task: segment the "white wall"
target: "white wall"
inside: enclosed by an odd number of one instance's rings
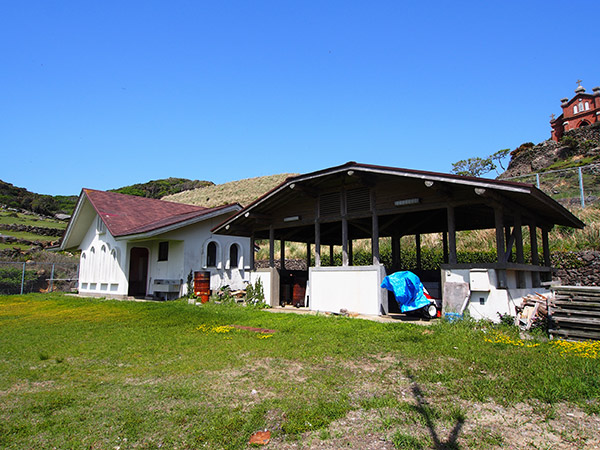
[[[471,289],[469,300],[467,307],[470,316],[476,320],[490,320],[496,323],[500,321],[498,313],[503,315],[508,314],[513,316],[516,314],[515,307],[521,305],[523,297],[536,292],[543,294],[550,292],[546,289],[542,288],[533,288],[530,273],[526,277],[526,288],[517,289],[517,271],[511,270],[506,270],[506,274],[508,289],[500,289],[498,286],[498,280],[497,271],[493,269],[486,270],[489,281],[489,291],[483,290],[478,291]],[[470,269],[442,269],[442,287],[445,282],[457,282],[470,284]]]
[[[218,216],[156,237],[155,256],[150,259],[154,261],[149,272],[154,279],[161,278],[183,279],[181,295],[185,295],[187,291],[187,279],[189,272],[206,271],[211,272],[210,287],[213,291],[228,284],[232,289],[244,289],[249,280],[250,258],[250,239],[237,236],[226,236],[213,234],[209,231],[223,221],[226,216]],[[160,263],[156,262],[158,254],[158,241],[170,241],[175,240],[181,242],[181,247],[177,247],[177,252],[174,256],[174,265],[169,265],[168,276],[158,276],[165,272],[161,270]],[[217,264],[213,267],[207,267],[206,252],[208,244],[212,241],[217,243]],[[238,246],[238,268],[234,262],[229,260],[230,248],[234,243]],[[169,260],[171,257],[171,244],[169,244]]]
[[[310,294],[309,305],[311,310],[339,313],[341,309],[367,315],[380,315],[382,306],[387,312],[387,295],[383,295],[383,290],[380,286],[385,274],[384,266],[350,266],[346,267],[310,267],[309,272]]]
[[[127,246],[122,242],[117,242],[108,231],[99,234],[96,229],[96,220],[93,220],[83,239],[79,248],[82,252],[80,258],[80,269],[78,287],[79,292],[84,294],[126,296],[128,287],[127,276]]]
[[[146,239],[132,240],[126,237],[116,239],[107,231],[100,235],[96,230],[96,219],[93,220],[80,246],[82,253],[80,260],[79,293],[86,294],[121,297],[128,295],[129,260],[131,248],[136,247],[148,248],[149,253],[147,287],[147,294],[151,295],[171,289],[165,285],[156,285],[154,280],[182,280],[173,297],[187,294],[187,278],[190,271],[211,271],[211,289],[215,290],[227,284],[233,289],[243,289],[249,280],[250,238],[215,235],[209,231],[224,220],[224,215]],[[206,267],[206,249],[210,241],[218,243],[217,265],[213,267]],[[158,261],[159,242],[169,241],[168,261]],[[233,261],[229,261],[229,251],[232,244],[238,245],[239,268]],[[115,250],[116,258],[111,257],[111,251]],[[106,247],[106,253],[102,253],[102,246]]]

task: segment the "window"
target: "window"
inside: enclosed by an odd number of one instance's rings
[[[578,113],[578,107],[576,104],[573,109],[573,113],[576,114]]]
[[[239,258],[238,256],[239,252],[238,245],[236,244],[232,244],[230,248],[230,256],[229,254],[230,266],[232,268],[238,268],[239,266]]]
[[[167,261],[168,259],[169,243],[167,242],[161,242],[159,243],[158,256],[158,261]]]
[[[105,232],[105,225],[101,217],[99,216],[97,216],[96,223],[96,229],[98,234],[104,234]]]
[[[586,111],[589,110],[589,102],[585,102],[585,109]]]
[[[217,244],[213,241],[208,244],[207,249],[207,267],[215,267],[217,262]]]

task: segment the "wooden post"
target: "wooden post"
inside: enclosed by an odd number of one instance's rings
[[[505,240],[505,259],[506,263],[509,260],[512,253],[513,241],[513,239],[511,239],[512,234],[510,228],[507,224],[504,228]]]
[[[400,238],[398,234],[394,234],[391,238],[392,258],[392,266],[394,271],[395,271],[399,270],[400,266]]]
[[[282,238],[280,241],[280,266],[281,270],[285,270],[285,242]]]
[[[380,258],[379,235],[379,231],[378,218],[377,214],[373,214],[372,219],[372,259],[373,265],[380,265]]]
[[[342,217],[342,266],[349,266],[348,245],[348,223],[346,217]]]
[[[315,222],[315,267],[320,267],[321,265],[321,247],[320,224],[317,220],[317,222]]]
[[[524,262],[523,241],[521,216],[517,213],[514,218],[514,232],[515,236],[516,256],[517,263],[523,264]]]
[[[353,264],[353,240],[350,238],[349,237],[348,244],[348,255],[349,265],[352,266]]]
[[[515,212],[514,219],[514,231],[513,231],[515,243],[516,251],[516,262],[519,264],[523,264],[524,262],[523,241],[521,216],[519,212]],[[517,271],[517,287],[522,288],[526,288],[525,277],[525,273],[522,271]]]
[[[253,271],[255,270],[255,238],[254,233],[251,234],[250,243],[250,249],[249,262],[250,270]]]
[[[274,237],[275,233],[274,227],[271,224],[269,231],[269,265],[270,269],[275,267],[274,260],[274,250],[275,252],[274,245],[275,241]]]
[[[447,232],[442,232],[442,236],[443,256],[443,261],[444,263],[448,263],[449,259],[448,250],[448,236]]]
[[[311,244],[312,243],[308,242],[306,244],[307,248],[306,246],[307,260],[306,258],[307,266],[307,272],[311,265]]]
[[[420,270],[422,266],[421,263],[421,235],[419,234],[415,234],[416,254],[416,270]]]
[[[495,225],[496,233],[496,239],[497,261],[498,263],[505,262],[505,241],[503,217],[503,211],[501,207],[495,207],[494,210]]]
[[[448,233],[448,251],[449,249],[448,260],[449,264],[457,264],[456,243],[456,233],[455,214],[453,206],[448,206],[447,209]]]
[[[376,205],[375,190],[371,188],[370,197],[372,220],[372,237],[371,241],[372,253],[372,265],[379,265],[380,263],[379,233],[379,225],[377,212]]]
[[[503,217],[503,209],[500,207],[494,207],[494,214],[496,233],[496,239],[497,261],[499,263],[505,263],[505,239]],[[506,271],[501,269],[497,270],[498,278],[498,288],[507,288]]]
[[[348,231],[347,210],[346,193],[343,187],[340,194],[341,196],[341,202],[340,209],[341,207],[342,225],[342,266],[349,266],[348,243],[349,236]]]
[[[549,244],[549,238],[548,234],[549,232],[549,228],[545,227],[543,228],[542,229],[542,239],[543,253],[544,265],[547,267],[551,267],[551,262]]]
[[[539,265],[539,257],[537,237],[537,229],[534,221],[529,226],[530,235],[531,257],[531,264],[537,266]],[[533,287],[539,287],[541,281],[539,272],[535,271],[532,274],[532,279]]]

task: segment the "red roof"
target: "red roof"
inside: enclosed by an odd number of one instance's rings
[[[227,205],[214,208],[209,208],[123,194],[89,189],[82,189],[88,199],[95,210],[102,219],[111,234],[115,237],[148,232],[209,214],[233,205]]]

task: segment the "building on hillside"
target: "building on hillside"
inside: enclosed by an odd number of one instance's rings
[[[550,122],[552,129],[551,139],[558,142],[566,131],[590,125],[594,123],[600,122],[600,87],[593,87],[593,94],[588,94],[585,89],[581,86],[581,80],[578,80],[578,86],[575,92],[575,96],[569,100],[568,98],[561,99],[562,114],[555,118],[553,113]]]
[[[244,288],[253,256],[250,251],[250,239],[242,237],[220,236],[212,234],[211,229],[242,208],[238,203],[214,208],[208,208],[122,194],[88,189],[83,189],[60,245],[61,250],[77,249],[81,250],[79,276],[79,294],[120,298],[130,296],[163,299],[177,298],[187,293],[187,279],[190,272],[202,271],[210,272],[210,287],[215,290],[226,284],[235,289]]]
[[[261,278],[265,287],[265,300],[274,306],[284,303],[307,306],[313,310],[337,313],[343,310],[372,315],[389,314],[397,305],[380,286],[387,270],[393,272],[410,268],[418,275],[435,298],[442,298],[444,312],[468,310],[473,318],[499,321],[498,313],[513,315],[523,296],[536,292],[548,292],[543,282],[551,279],[549,232],[554,225],[581,228],[585,225],[564,207],[532,185],[512,182],[349,162],[343,165],[290,178],[213,229],[214,233],[269,240],[269,268],[251,273],[251,281]],[[456,248],[462,230],[495,230],[496,262],[472,263],[462,262]],[[285,262],[286,241],[306,244],[308,271],[287,270]],[[437,269],[433,261],[426,261],[421,248],[422,235],[440,233],[443,262]],[[353,242],[365,239],[371,242],[370,262],[359,266],[353,255]],[[413,241],[417,268],[402,257],[401,239]],[[391,265],[384,267],[380,250],[380,238],[387,238],[391,248]],[[280,269],[275,266],[275,240],[280,240]],[[524,226],[529,230],[528,246],[532,249],[530,256],[525,253]],[[342,256],[338,265],[332,257],[335,246]],[[322,255],[324,246],[330,249]]]

